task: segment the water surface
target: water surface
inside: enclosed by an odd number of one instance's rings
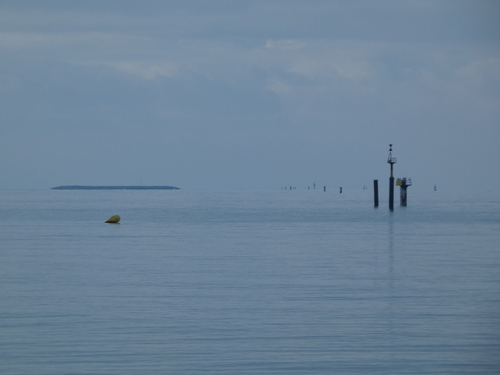
[[[490,194],[472,199],[435,192],[411,194],[408,208],[396,207],[392,214],[384,205],[374,210],[369,191],[322,192],[318,191],[0,191],[0,374],[457,374],[499,374],[500,370],[500,201]],[[118,226],[103,223],[113,213],[123,218]]]

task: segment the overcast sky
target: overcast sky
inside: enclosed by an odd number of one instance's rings
[[[292,185],[302,190],[313,184],[359,189],[377,179],[386,181],[389,175],[387,160],[389,143],[394,143],[395,177],[411,177],[416,188],[431,190],[435,183],[442,188],[500,187],[500,1],[476,0],[361,1],[308,0],[50,1],[0,0],[0,189],[44,189],[60,185],[173,185],[185,189],[276,189]]]

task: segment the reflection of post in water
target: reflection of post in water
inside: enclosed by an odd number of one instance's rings
[[[393,222],[394,218],[392,212],[388,219],[388,244],[388,258],[387,291],[387,313],[388,317],[387,320],[388,348],[391,353],[391,357],[394,357],[395,348],[394,335],[395,335],[393,322],[395,318],[394,303],[394,299],[396,298],[394,288],[394,233]]]
[[[389,217],[388,228],[388,262],[389,260],[388,269],[388,283],[391,294],[392,295],[393,288],[393,284],[394,258],[394,234],[393,221],[394,217],[391,213]]]

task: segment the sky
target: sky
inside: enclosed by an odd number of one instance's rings
[[[134,1],[0,0],[0,189],[45,189],[61,185],[171,185],[186,189],[279,189],[288,185],[304,190],[315,185],[359,190],[376,179],[386,182],[389,176],[388,150],[393,143],[395,177],[412,177],[413,188],[431,190],[435,183],[439,189],[500,188],[500,1],[478,0],[376,0],[148,0]]]

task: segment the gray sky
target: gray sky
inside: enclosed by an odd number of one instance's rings
[[[59,185],[174,185],[186,189],[276,189],[292,185],[301,190],[315,184],[356,189],[388,177],[388,143],[394,143],[396,177],[412,177],[415,188],[430,190],[435,183],[442,188],[499,188],[500,176],[500,1],[476,0],[405,1],[283,0],[76,1],[0,0],[0,189],[44,189]]]

